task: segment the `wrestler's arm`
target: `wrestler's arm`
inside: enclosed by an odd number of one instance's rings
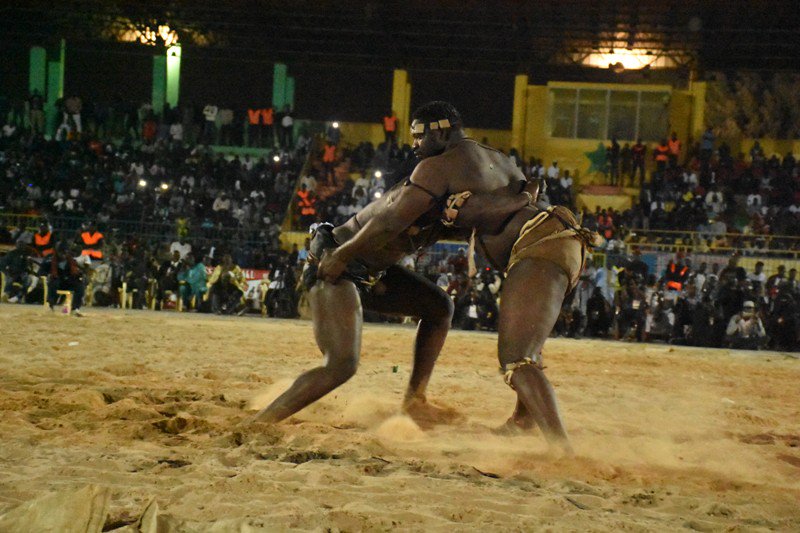
[[[349,240],[334,251],[324,254],[318,269],[318,277],[333,282],[340,276],[348,263],[367,254],[370,250],[382,248],[393,240],[431,207],[433,199],[430,193],[437,195],[445,194],[446,184],[437,182],[433,166],[423,161],[416,168],[410,179],[420,187],[410,186],[402,187],[396,196],[386,204]]]
[[[459,209],[455,221],[455,225],[462,228],[471,228],[475,227],[479,229],[479,234],[486,235],[494,235],[503,229],[502,224],[511,216],[526,206],[535,204],[539,192],[538,183],[534,182],[528,182],[520,193],[518,181],[502,189],[490,192],[472,194]]]

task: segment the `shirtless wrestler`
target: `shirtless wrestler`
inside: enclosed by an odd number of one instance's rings
[[[429,212],[433,199],[447,198],[450,222],[461,228],[475,230],[477,251],[506,274],[501,300],[498,333],[498,357],[505,381],[517,394],[517,406],[509,424],[525,428],[537,424],[550,443],[571,454],[572,449],[559,414],[553,389],[543,371],[541,349],[555,322],[565,296],[578,279],[589,234],[578,227],[575,217],[565,208],[536,206],[530,193],[514,194],[526,179],[504,154],[476,142],[465,135],[460,116],[453,106],[444,102],[430,102],[414,112],[412,127],[415,153],[422,159],[408,181],[414,186],[404,187],[342,245],[322,256],[317,275],[331,284],[344,275],[353,259],[363,256],[375,247],[384,247],[408,230],[422,214]],[[498,198],[505,198],[508,209],[499,208]]]
[[[308,287],[315,339],[325,357],[324,364],[300,375],[290,388],[254,417],[253,421],[271,423],[283,420],[317,400],[347,381],[356,372],[360,351],[363,308],[386,314],[419,317],[414,348],[413,367],[403,405],[404,410],[422,425],[453,417],[453,411],[438,409],[426,403],[425,391],[436,361],[450,327],[454,305],[448,295],[429,280],[396,264],[403,257],[428,246],[456,230],[446,228],[440,220],[447,198],[447,190],[440,188],[436,193],[413,178],[400,183],[340,227],[324,224],[317,227],[312,238],[308,263],[304,269],[303,282]],[[317,279],[319,260],[334,253],[377,218],[392,216],[395,206],[403,205],[411,198],[415,207],[425,205],[404,227],[389,238],[382,236],[373,239],[357,253],[349,254],[334,279]],[[501,216],[507,217],[528,202],[517,194],[514,198],[498,198],[494,205],[489,198],[484,203],[485,208],[492,208]]]

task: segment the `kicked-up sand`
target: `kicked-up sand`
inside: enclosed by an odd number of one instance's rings
[[[567,459],[551,455],[540,435],[499,436],[490,431],[510,416],[515,396],[496,371],[496,335],[451,331],[429,388],[428,400],[456,415],[440,424],[422,428],[398,411],[409,374],[413,328],[366,325],[359,374],[335,392],[277,427],[242,424],[253,412],[281,392],[300,372],[321,362],[309,322],[214,317],[206,315],[89,309],[81,319],[43,312],[39,307],[2,305],[0,309],[0,531],[385,531],[678,531],[800,531],[800,361],[789,354],[736,352],[587,340],[551,339],[545,347],[546,371],[553,383],[578,457]]]

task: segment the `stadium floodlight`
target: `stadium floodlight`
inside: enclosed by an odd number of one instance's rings
[[[140,179],[138,182],[138,186],[141,188],[145,188],[147,185],[147,181],[143,179]]]
[[[374,173],[374,177],[377,178],[381,178],[382,176],[382,172],[380,170],[376,170]]]
[[[332,127],[335,129],[338,129],[339,127],[339,123],[335,121],[332,123]]]

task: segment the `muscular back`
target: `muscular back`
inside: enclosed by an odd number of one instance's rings
[[[525,181],[525,177],[506,155],[466,137],[453,148],[438,156],[430,158],[424,161],[430,168],[430,172],[437,176],[446,186],[446,191],[450,194],[469,190],[475,193],[496,192],[514,182]]]

